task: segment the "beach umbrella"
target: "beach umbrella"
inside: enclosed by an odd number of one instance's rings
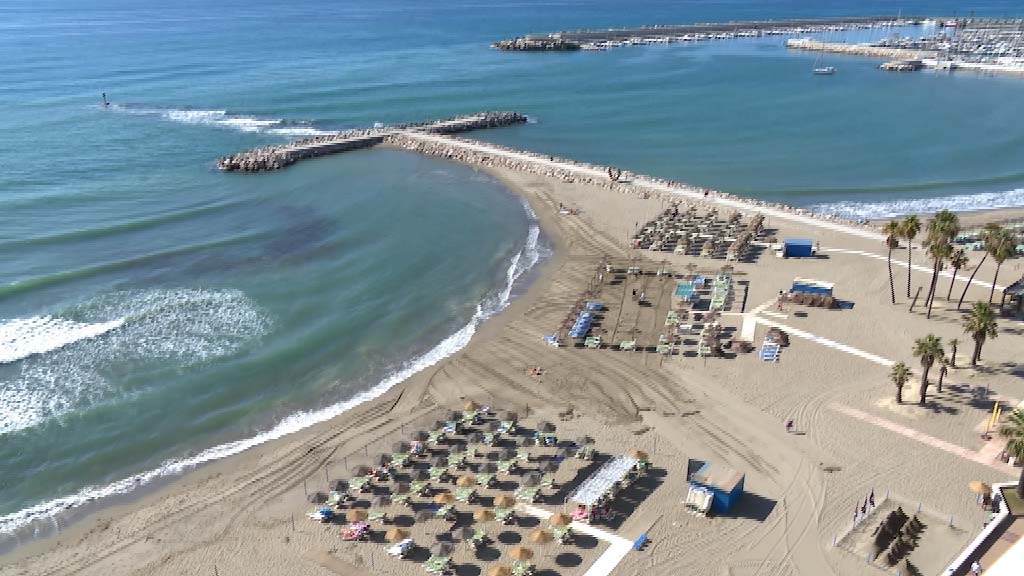
[[[516,546],[509,551],[509,556],[514,560],[522,561],[529,560],[533,557],[534,553],[530,549],[523,546]]]
[[[364,509],[352,509],[345,512],[348,523],[363,522],[368,518],[368,512]]]
[[[351,475],[354,477],[359,477],[368,475],[370,472],[370,468],[365,465],[359,465],[351,468]]]
[[[376,466],[386,466],[391,463],[392,457],[388,454],[380,454],[374,461]]]
[[[426,432],[421,430],[413,433],[413,440],[422,442],[428,439],[430,435]]]
[[[452,504],[455,500],[455,496],[449,492],[444,492],[436,495],[433,499],[434,503],[443,505]]]
[[[497,496],[494,500],[494,506],[501,508],[509,508],[515,505],[515,500],[510,496],[504,494]]]
[[[627,457],[634,458],[643,462],[645,462],[649,459],[649,455],[645,452],[640,450],[632,450],[627,453]]]
[[[448,466],[448,459],[443,456],[438,456],[433,458],[431,462],[433,467],[442,468]]]
[[[411,473],[412,480],[417,481],[426,481],[430,479],[430,475],[428,471],[422,469],[418,469]]]
[[[570,516],[566,514],[560,512],[552,515],[549,519],[549,523],[553,526],[557,527],[561,527],[568,526],[572,521]]]
[[[432,555],[440,557],[445,557],[450,556],[454,547],[451,542],[443,541],[439,542],[436,542],[429,548]]]
[[[454,443],[449,448],[449,452],[453,454],[458,454],[466,452],[466,446],[461,443]]]
[[[539,528],[530,532],[527,539],[532,543],[542,545],[550,543],[553,539],[553,535],[549,531]]]
[[[460,487],[471,487],[476,485],[476,480],[474,476],[470,475],[463,475],[456,480],[456,485]]]
[[[426,522],[434,519],[435,515],[433,511],[428,509],[424,509],[417,512],[415,518],[417,522]]]
[[[338,492],[344,492],[348,490],[348,482],[344,480],[338,480],[332,483],[332,490]]]
[[[411,491],[411,486],[407,483],[398,483],[394,489],[394,494],[407,494]]]
[[[968,486],[971,491],[978,494],[991,494],[992,489],[991,486],[981,481],[975,480],[970,482],[969,482]]]
[[[582,436],[577,438],[574,443],[580,446],[589,445],[594,444],[594,439],[588,436]]]
[[[388,506],[391,504],[391,500],[388,496],[384,495],[379,495],[374,497],[371,501],[371,506],[374,508],[383,508]]]
[[[310,503],[319,504],[325,503],[328,500],[327,495],[322,492],[315,492],[308,495],[307,498]]]
[[[521,482],[523,486],[530,487],[534,487],[539,485],[541,480],[540,474],[533,472],[529,472],[524,474]]]
[[[477,403],[473,401],[469,401],[464,404],[464,410],[469,411],[475,411],[480,409],[480,405]]]
[[[482,464],[480,468],[480,472],[487,474],[493,474],[497,472],[497,466],[492,462],[487,462]]]
[[[473,512],[473,517],[476,522],[486,522],[491,521],[495,519],[495,515],[492,510],[484,509],[480,509]]]
[[[500,419],[503,421],[514,421],[518,420],[518,413],[511,411],[502,411]]]
[[[410,449],[410,445],[406,442],[400,441],[392,444],[392,451],[395,453],[407,453]]]
[[[512,576],[512,570],[507,566],[493,566],[486,572],[486,576]]]
[[[545,421],[541,421],[537,426],[537,431],[544,433],[553,433],[555,430],[555,426],[551,422]]]
[[[390,542],[397,542],[402,540],[408,537],[409,533],[408,531],[396,527],[388,530],[385,534],[385,538]]]
[[[542,463],[541,463],[539,467],[540,471],[547,473],[552,473],[557,471],[559,467],[555,461],[552,460],[548,460]]]

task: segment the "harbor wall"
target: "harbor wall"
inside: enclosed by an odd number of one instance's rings
[[[881,47],[856,44],[833,43],[807,39],[791,39],[786,41],[786,47],[792,49],[836,53],[885,59],[898,60],[923,60],[929,58],[934,58],[938,55],[936,51]]]

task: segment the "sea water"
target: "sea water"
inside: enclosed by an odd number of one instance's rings
[[[1024,204],[1024,123],[1020,122],[1021,79],[955,74],[882,74],[872,60],[824,55],[836,76],[813,77],[816,55],[786,51],[780,37],[628,48],[601,53],[517,54],[492,51],[487,44],[503,37],[571,28],[895,12],[889,2],[774,2],[462,0],[440,3],[387,0],[341,2],[260,0],[209,2],[10,0],[1,4],[0,195],[0,531],[20,540],[69,506],[118,493],[322,421],[351,407],[465,345],[479,324],[508,304],[515,283],[546,254],[545,243],[529,210],[497,182],[468,167],[394,150],[366,150],[303,163],[274,174],[221,174],[214,167],[218,157],[255,146],[381,122],[417,121],[490,109],[512,109],[531,115],[527,126],[476,133],[476,137],[778,201],[865,217],[908,211]],[[964,4],[919,1],[902,4],[903,13],[1019,16],[1019,2],[995,1]]]

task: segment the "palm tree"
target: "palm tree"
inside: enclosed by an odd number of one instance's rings
[[[1017,461],[1024,460],[1024,410],[1020,409],[1016,409],[1010,414],[1007,424],[1003,425],[1000,430],[1000,434],[1008,439],[1006,450],[1009,455],[1014,456]],[[1018,497],[1024,499],[1024,468],[1022,468],[1021,476],[1018,482],[1016,490]]]
[[[951,348],[951,353],[949,359],[949,366],[952,368],[956,368],[956,355],[958,346],[960,343],[958,339],[954,338],[948,341]]]
[[[898,362],[893,365],[890,374],[891,381],[896,385],[897,390],[896,397],[897,404],[902,404],[902,395],[903,387],[909,379],[911,374],[909,367],[904,362]]]
[[[959,311],[976,274],[979,271],[985,260],[989,255],[992,244],[992,239],[999,234],[1002,229],[998,224],[991,223],[985,225],[982,234],[982,240],[985,246],[985,251],[979,264],[975,268],[965,286],[957,305]]]
[[[907,239],[908,267],[906,295],[909,299],[911,288],[911,277],[912,273],[911,264],[911,256],[912,242],[921,229],[921,222],[917,216],[912,215],[904,218],[901,224],[901,234],[903,238]]]
[[[959,270],[968,264],[969,260],[964,249],[961,248],[956,250],[950,257],[950,264],[953,268],[953,275],[949,287],[947,295],[947,301],[949,301],[951,297],[951,293]]]
[[[998,328],[992,308],[989,304],[982,302],[975,302],[970,315],[965,319],[963,327],[965,333],[970,335],[974,341],[975,345],[971,360],[971,365],[975,367],[980,359],[982,347],[987,338],[996,338],[998,335],[997,328]]]
[[[996,262],[996,267],[988,301],[991,305],[993,298],[1001,264],[1015,252],[1015,248],[1012,235],[1006,229],[1001,229],[994,237],[990,254]]]
[[[927,228],[927,235],[924,244],[933,260],[933,272],[926,301],[928,305],[927,318],[931,316],[933,302],[937,286],[938,276],[944,260],[952,255],[952,242],[959,232],[959,220],[956,214],[948,210],[943,210],[936,213],[934,217],[929,221]]]
[[[936,361],[944,355],[941,339],[934,335],[930,334],[922,338],[916,339],[913,351],[913,355],[919,359],[923,370],[920,392],[920,405],[925,405],[928,385],[928,378],[929,372]]]
[[[939,377],[937,383],[937,390],[940,394],[942,391],[942,387],[944,379],[947,374],[949,369],[948,362],[945,357],[941,357],[938,361],[940,365]]]
[[[893,249],[899,247],[899,238],[902,234],[902,230],[900,222],[892,220],[883,226],[882,230],[886,237],[885,242],[888,249],[887,261],[890,286],[891,298],[892,304],[895,304],[895,299],[894,280],[891,261]]]

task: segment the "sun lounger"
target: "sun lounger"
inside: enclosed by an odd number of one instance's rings
[[[476,527],[473,534],[467,541],[470,547],[475,550],[485,545],[491,540],[484,529]]]
[[[396,557],[403,559],[407,557],[414,547],[414,540],[410,538],[407,538],[387,548],[387,554]]]
[[[372,479],[368,476],[358,476],[349,480],[349,490],[356,493],[369,492],[372,487]]]
[[[619,350],[626,351],[634,351],[636,348],[636,340],[626,340],[619,343]]]
[[[597,349],[600,348],[603,339],[599,336],[592,336],[586,338],[585,343],[585,347],[593,349]]]
[[[540,482],[539,487],[543,489],[549,489],[555,486],[555,476],[552,472],[547,474],[544,474]]]
[[[373,509],[368,511],[368,515],[367,519],[371,522],[375,522],[388,523],[388,516],[386,511],[377,509]]]
[[[512,565],[512,572],[513,576],[532,576],[535,572],[535,567],[530,563],[526,561],[514,561]]]
[[[410,483],[410,493],[420,496],[425,496],[429,494],[430,483],[423,481],[414,481]]]
[[[465,468],[466,464],[466,454],[461,454],[452,455],[449,459],[449,466],[453,467],[457,469],[461,469]]]
[[[431,556],[428,560],[424,562],[424,567],[427,572],[433,574],[446,574],[452,571],[452,563],[450,557]]]
[[[449,521],[455,520],[456,516],[454,506],[449,504],[439,507],[435,512],[435,516],[442,518]]]
[[[515,495],[517,501],[529,503],[535,503],[539,500],[540,487],[521,487],[516,490]]]
[[[399,494],[392,497],[392,502],[397,505],[408,506],[410,505],[410,494]]]
[[[479,486],[488,487],[493,486],[496,480],[494,474],[484,473],[475,475]]]
[[[577,450],[575,455],[577,459],[586,460],[592,460],[594,455],[594,448],[590,446],[583,446]]]
[[[445,482],[448,478],[449,475],[447,467],[433,467],[429,469],[429,473],[431,481],[441,483]]]
[[[455,493],[457,501],[465,503],[473,503],[477,496],[477,492],[474,488],[470,487],[466,487],[462,488],[456,488]]]
[[[552,527],[551,531],[554,538],[560,544],[571,544],[573,541],[573,534],[570,527],[566,526],[567,527]]]
[[[514,509],[510,508],[495,508],[494,511],[496,520],[505,525],[507,525],[513,522],[515,518],[515,514]]]
[[[435,430],[430,432],[429,431],[427,443],[436,445],[445,438],[445,434],[443,430]]]
[[[498,472],[504,474],[513,474],[517,467],[515,460],[504,460],[497,463]]]

